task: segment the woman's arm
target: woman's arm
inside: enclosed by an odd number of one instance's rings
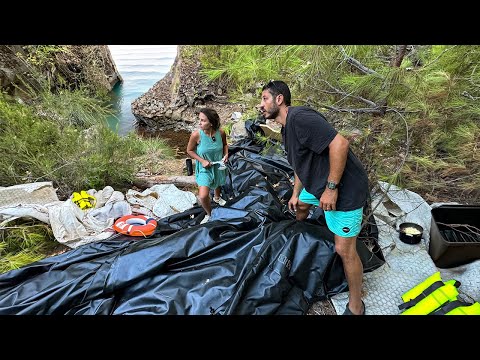
[[[200,139],[200,135],[198,130],[194,130],[196,131],[193,131],[190,137],[187,147],[187,154],[192,158],[197,160],[201,163],[204,168],[206,168],[210,166],[210,162],[207,160],[202,158],[196,153],[196,149],[199,141]]]

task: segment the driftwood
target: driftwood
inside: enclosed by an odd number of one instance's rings
[[[135,179],[133,185],[137,187],[142,189],[146,189],[155,185],[160,184],[173,184],[178,187],[187,187],[196,186],[195,177],[194,175],[190,176],[177,176],[155,175],[150,176],[140,176]]]

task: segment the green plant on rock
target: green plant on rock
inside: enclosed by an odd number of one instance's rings
[[[26,60],[33,65],[41,68],[43,67],[47,68],[51,71],[55,66],[55,58],[56,54],[60,53],[64,53],[68,52],[68,46],[52,45],[28,45],[23,48],[26,50],[27,54]]]

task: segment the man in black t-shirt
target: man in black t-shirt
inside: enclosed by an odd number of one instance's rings
[[[262,88],[262,94],[260,108],[265,118],[273,120],[282,125],[282,137],[288,160],[295,172],[293,193],[288,205],[291,210],[296,211],[296,220],[305,220],[308,216],[310,207],[314,205],[319,206],[324,210],[327,226],[335,234],[335,249],[342,260],[349,288],[349,300],[343,315],[365,314],[365,306],[361,298],[361,292],[363,273],[363,266],[356,250],[356,240],[361,228],[363,210],[368,194],[368,176],[362,164],[349,148],[349,142],[333,128],[319,112],[304,106],[290,106],[291,94],[286,82],[272,80]]]

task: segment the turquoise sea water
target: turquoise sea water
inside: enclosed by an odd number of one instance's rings
[[[164,77],[170,69],[176,57],[177,49],[177,45],[108,45],[117,68],[123,79],[123,83],[116,85],[112,92],[112,105],[116,114],[116,118],[112,117],[108,119],[108,123],[113,129],[117,129],[120,135],[124,135],[133,130],[134,123],[135,119],[131,111],[131,102],[147,91],[158,81]]]

